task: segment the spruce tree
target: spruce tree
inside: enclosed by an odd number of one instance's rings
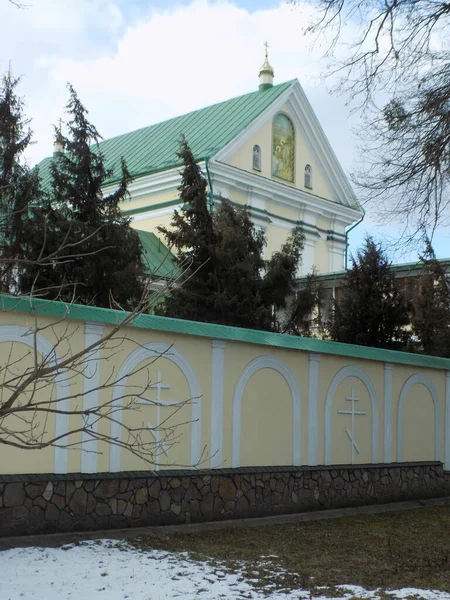
[[[324,331],[324,324],[321,317],[321,311],[323,303],[321,295],[322,289],[317,277],[316,271],[312,270],[301,284],[298,284],[295,292],[280,324],[280,328],[281,332],[304,337],[323,337]]]
[[[249,328],[276,331],[282,330],[278,315],[281,310],[291,310],[290,298],[294,295],[297,271],[303,245],[303,233],[298,229],[294,230],[279,252],[275,253],[269,261],[264,261],[264,250],[266,243],[264,232],[254,227],[247,206],[237,206],[228,200],[221,197],[216,203],[213,214],[209,211],[206,181],[185,139],[182,139],[179,156],[183,159],[184,167],[180,189],[180,197],[183,203],[182,211],[174,213],[170,228],[160,228],[170,246],[176,248],[179,265],[187,269],[183,282],[171,292],[162,312],[168,316]]]
[[[263,275],[265,264],[263,257],[263,253],[266,242],[264,232],[255,228],[251,220],[247,207],[233,205],[228,199],[220,199],[213,220],[217,241],[216,253],[217,263],[217,286],[213,293],[213,298],[216,321],[224,324],[255,329],[271,330],[273,326],[271,305],[265,302],[263,282]]]
[[[176,249],[178,263],[185,273],[181,286],[174,288],[168,297],[162,312],[168,316],[174,316],[180,318],[215,322],[215,314],[212,293],[217,286],[216,238],[211,214],[208,207],[207,184],[186,140],[182,137],[178,155],[183,161],[184,165],[181,184],[179,188],[182,207],[180,212],[174,211],[170,229],[159,227],[159,231],[163,234],[171,247]]]
[[[423,265],[423,271],[418,279],[416,288],[411,299],[412,329],[418,343],[418,349],[425,354],[446,357],[450,357],[450,292],[445,270],[437,259],[430,242],[427,240],[424,254],[421,258]]]
[[[50,267],[38,270],[39,288],[47,290],[47,296],[63,300],[108,307],[114,302],[126,308],[132,308],[141,298],[145,273],[141,255],[141,247],[138,235],[130,226],[130,219],[121,215],[120,202],[127,198],[127,188],[130,178],[124,160],[121,165],[121,178],[115,191],[107,196],[103,196],[102,187],[113,172],[106,168],[104,158],[98,145],[101,136],[87,118],[88,112],[80,101],[73,87],[69,85],[67,137],[58,129],[59,140],[63,145],[65,151],[54,157],[52,165],[52,188],[47,201],[42,206],[34,221],[38,230],[45,221],[45,251],[49,254],[57,252],[58,256]],[[31,270],[22,280],[23,288],[29,287],[36,278],[36,273]]]
[[[20,267],[16,260],[24,257],[24,243],[29,215],[32,205],[36,203],[39,197],[39,183],[37,174],[30,169],[26,163],[23,156],[32,139],[32,132],[29,126],[30,121],[25,118],[23,111],[23,101],[15,92],[20,80],[14,77],[9,70],[3,77],[0,87],[0,254],[2,261],[0,268],[0,290],[8,292],[16,291]]]
[[[330,338],[336,341],[366,346],[396,349],[405,349],[411,334],[405,329],[409,323],[408,313],[405,298],[397,289],[390,263],[383,249],[371,237],[367,237],[363,247],[352,260],[352,268],[347,271],[343,284],[339,291],[339,301],[335,303],[332,317],[329,324]]]

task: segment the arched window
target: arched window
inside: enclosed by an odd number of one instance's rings
[[[312,189],[313,185],[312,184],[312,169],[310,165],[309,164],[305,166],[304,183],[304,187]]]
[[[279,178],[292,182],[294,182],[295,148],[295,132],[293,124],[287,115],[281,113],[275,116],[273,123],[272,152],[272,175]]]
[[[254,170],[261,171],[261,149],[259,145],[254,145],[253,150],[253,168]]]

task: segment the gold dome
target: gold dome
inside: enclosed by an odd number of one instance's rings
[[[264,74],[275,76],[275,71],[274,71],[272,66],[269,62],[269,57],[267,51],[267,47],[266,50],[266,58],[262,67],[260,68],[259,73],[260,76]]]
[[[267,42],[264,44],[265,48],[265,60],[263,65],[260,69],[259,74],[260,84],[259,88],[261,92],[273,86],[274,70],[270,64],[268,58],[268,44]]]

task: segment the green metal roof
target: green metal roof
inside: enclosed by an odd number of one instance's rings
[[[139,314],[134,320],[131,326],[143,329],[248,343],[266,346],[285,348],[345,357],[389,362],[437,369],[450,370],[450,359],[377,348],[353,345],[343,343],[262,331],[163,317],[147,314]],[[16,297],[0,293],[0,311],[31,313],[53,317],[113,324],[120,324],[129,314],[124,311],[52,301],[26,297]]]
[[[182,273],[177,264],[175,257],[159,238],[152,232],[140,230],[136,230],[142,245],[142,259],[147,268],[148,273],[160,278],[174,280]]]
[[[256,91],[156,124],[100,142],[98,146],[106,160],[106,167],[113,170],[113,176],[106,183],[114,183],[120,176],[120,163],[122,156],[126,160],[131,176],[135,178],[182,165],[177,154],[180,136],[185,136],[196,159],[200,160],[214,155],[231,141],[293,84],[295,79],[278,85],[262,92]],[[53,158],[49,157],[37,164],[44,189],[49,187],[51,182],[50,166]]]

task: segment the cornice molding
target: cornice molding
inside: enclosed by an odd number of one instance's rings
[[[288,208],[299,210],[308,210],[330,219],[337,218],[348,225],[359,219],[362,213],[360,209],[339,204],[293,187],[237,168],[223,163],[212,160],[210,164],[210,174],[214,183],[223,184],[229,188],[233,188],[248,194],[250,187],[253,195],[258,195],[268,200],[274,201]]]
[[[178,188],[181,182],[181,178],[180,167],[177,167],[133,179],[129,185],[128,190],[133,201],[145,196],[171,191],[175,191],[174,197],[178,195]],[[102,188],[103,193],[107,195],[117,189],[117,184],[113,184]],[[205,169],[205,162],[201,161],[198,163],[203,172]]]

